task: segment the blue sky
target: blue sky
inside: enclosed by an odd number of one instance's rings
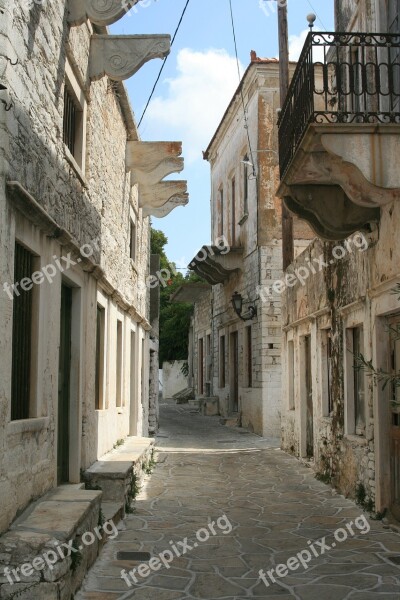
[[[179,207],[163,219],[153,219],[153,226],[164,231],[168,238],[167,256],[181,267],[187,265],[201,246],[210,242],[210,165],[202,159],[202,150],[205,150],[239,82],[235,58],[229,6],[229,0],[190,0],[186,14],[150,106],[139,130],[142,140],[183,141],[183,154],[185,158],[185,169],[178,178],[188,179],[190,201],[186,207]],[[241,70],[250,63],[250,52],[253,48],[261,58],[278,56],[277,19],[274,1],[252,0],[232,0]],[[174,33],[187,0],[145,0],[111,28],[111,33],[130,34]],[[333,8],[334,0],[288,0],[291,58],[296,59],[302,47],[307,28],[306,14],[314,11],[318,17],[314,30],[334,30]],[[161,60],[156,59],[146,64],[136,75],[126,82],[134,112],[139,121],[161,65]]]

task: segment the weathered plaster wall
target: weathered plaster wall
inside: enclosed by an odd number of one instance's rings
[[[308,271],[309,275],[302,285],[299,281],[293,288],[287,288],[282,297],[284,337],[283,348],[283,366],[284,372],[282,438],[284,449],[299,456],[305,456],[304,350],[301,344],[304,335],[312,335],[312,389],[314,413],[315,468],[336,486],[343,494],[353,496],[361,483],[379,511],[388,506],[390,439],[388,427],[390,406],[388,395],[365,376],[365,406],[366,424],[364,436],[354,435],[351,431],[349,412],[351,405],[347,390],[354,373],[351,366],[346,368],[346,353],[345,330],[362,324],[364,332],[364,354],[367,359],[372,359],[375,366],[388,370],[389,356],[389,337],[386,316],[400,314],[400,307],[396,296],[391,291],[400,277],[400,245],[396,231],[400,217],[400,211],[396,202],[382,208],[378,231],[365,235],[366,244],[359,250],[349,239],[340,245],[345,249],[343,259],[334,259],[336,245],[316,240],[288,270],[288,274]],[[332,331],[332,363],[330,387],[333,409],[329,415],[326,411],[328,389],[323,334],[327,328]],[[288,341],[294,342],[294,409],[290,408]],[[322,258],[326,266],[319,271],[318,261]],[[318,270],[314,275],[310,270],[310,263]]]
[[[186,375],[181,371],[187,361],[179,360],[174,361],[167,361],[163,363],[163,373],[162,377],[163,385],[163,399],[172,398],[177,393],[188,387],[188,380]]]

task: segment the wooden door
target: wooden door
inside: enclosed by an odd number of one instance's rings
[[[394,383],[391,388],[391,402],[389,407],[390,415],[390,462],[391,484],[391,511],[396,518],[400,520],[400,387]],[[399,319],[391,323],[391,362],[392,374],[397,375],[400,373],[400,320]]]
[[[231,377],[230,394],[231,404],[230,408],[231,412],[236,413],[239,411],[239,359],[238,336],[238,331],[231,333],[231,342],[230,346],[231,362]]]
[[[58,399],[58,437],[57,460],[57,474],[58,484],[68,482],[69,480],[69,457],[70,435],[70,386],[71,364],[71,326],[72,304],[72,290],[63,284],[61,292],[60,333],[59,364]]]
[[[310,336],[306,336],[304,341],[305,345],[305,379],[306,401],[306,453],[307,457],[312,458],[314,455],[314,430],[313,407],[312,375],[311,338]]]

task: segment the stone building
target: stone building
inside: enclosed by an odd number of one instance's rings
[[[197,298],[193,297],[195,308],[193,335],[193,360],[196,397],[212,396],[219,399],[219,413],[231,422],[238,422],[260,435],[278,436],[280,429],[281,369],[281,310],[279,298],[271,296],[263,303],[264,291],[280,276],[282,267],[281,213],[280,200],[274,195],[278,184],[277,151],[277,110],[279,106],[279,62],[275,59],[259,59],[253,51],[252,59],[204,155],[211,165],[211,188],[212,242],[210,246],[204,246],[188,266],[212,286],[211,291],[201,289]],[[295,218],[296,253],[300,252],[313,236],[307,225]],[[242,312],[233,310],[232,299],[236,292],[235,298],[243,303]],[[183,300],[189,292],[183,290],[174,298]],[[246,122],[244,118],[244,106],[246,110]]]
[[[370,370],[358,368],[360,354],[375,367],[389,374],[399,373],[400,363],[400,295],[393,292],[400,280],[400,247],[398,235],[400,212],[400,179],[398,165],[398,150],[400,142],[400,40],[398,0],[336,0],[336,29],[348,35],[310,32],[279,120],[281,184],[278,192],[293,213],[307,221],[318,236],[288,269],[282,291],[283,353],[283,374],[282,440],[286,450],[311,461],[322,478],[333,483],[342,493],[358,498],[364,505],[379,511],[389,510],[400,517],[400,407],[391,402],[399,400],[399,388],[375,382]],[[320,64],[311,67],[317,46]],[[314,78],[323,69],[323,81],[314,85]],[[311,84],[306,89],[300,85],[305,77]],[[324,48],[324,57],[321,62],[321,43]]]
[[[65,0],[61,2],[0,0],[0,341],[1,355],[0,380],[0,532],[5,531],[30,502],[61,484],[80,483],[81,473],[127,436],[145,436],[156,428],[158,387],[158,324],[157,297],[150,313],[150,294],[147,282],[150,272],[150,215],[163,216],[179,204],[187,204],[186,181],[162,181],[167,174],[184,169],[180,143],[149,143],[141,141],[122,80],[132,76],[147,60],[166,57],[170,48],[169,35],[110,36],[106,26],[121,18],[136,1],[98,3],[91,0]]]

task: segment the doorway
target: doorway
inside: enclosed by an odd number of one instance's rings
[[[239,354],[238,335],[238,331],[230,333],[230,403],[230,412],[235,413],[239,412]]]
[[[312,367],[311,344],[311,336],[306,336],[304,340],[305,362],[305,382],[306,404],[306,454],[307,458],[312,458],[314,455],[314,433],[313,410],[312,378]]]
[[[204,341],[202,337],[198,341],[198,392],[201,397],[204,393]]]
[[[400,387],[393,382],[390,392],[390,404],[389,408],[390,422],[390,479],[391,511],[396,519],[400,520]],[[390,347],[391,369],[392,375],[398,376],[400,369],[400,319],[398,318],[390,323]]]
[[[60,332],[59,365],[58,392],[58,413],[57,456],[57,484],[69,482],[70,431],[70,398],[71,376],[71,348],[72,326],[72,289],[64,284],[62,284],[61,291]]]

